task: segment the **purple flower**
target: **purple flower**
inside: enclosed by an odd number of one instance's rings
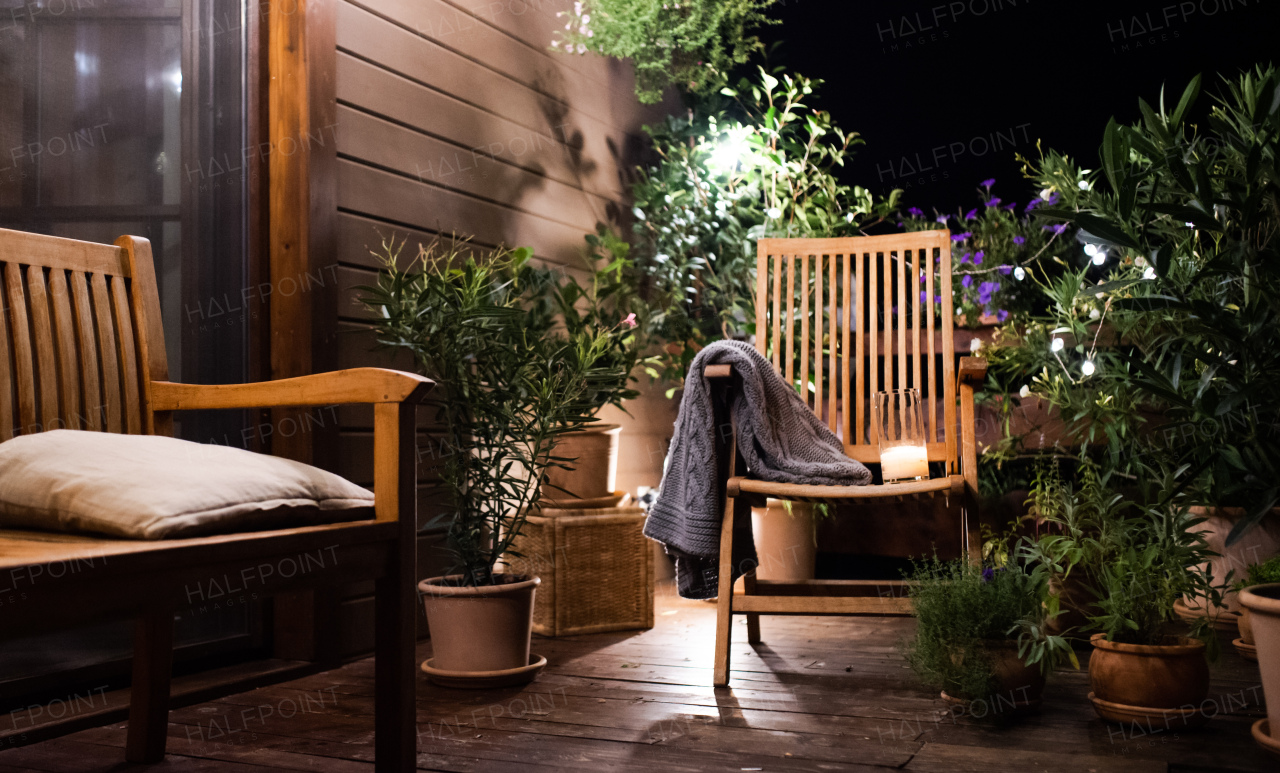
[[[1046,203],[1050,205],[1054,205],[1059,201],[1060,197],[1059,193],[1056,191],[1052,191]]]
[[[985,251],[979,251],[974,254],[972,260],[975,265],[980,265],[982,262],[985,255]]]
[[[984,583],[992,581],[994,578],[994,569],[990,567],[982,569],[981,576],[982,582]]]
[[[1009,316],[1009,312],[1003,309],[999,309],[996,314],[997,320],[1002,323],[1007,320]]]
[[[985,203],[985,206],[990,207],[996,207],[1000,205],[1003,200],[997,197],[994,197]]]
[[[981,182],[981,186],[988,189],[994,185],[995,179],[993,178],[989,178]]]
[[[965,274],[961,281],[961,285],[966,288],[968,288],[972,285],[973,281],[973,275]]]
[[[950,217],[946,215],[940,215],[936,218],[936,222],[940,223],[945,225]]]
[[[908,209],[908,214],[914,217],[922,217],[925,213],[920,209],[913,206]]]
[[[1007,275],[1011,274],[1013,270],[1013,266],[1007,265],[1003,265],[998,267],[998,271],[1003,275]]]
[[[959,234],[955,234],[951,236],[951,240],[955,242],[959,242],[964,241],[971,237],[973,233],[966,231]]]
[[[971,220],[977,217],[977,209],[975,208],[965,214],[964,217],[965,220]]]
[[[920,293],[920,303],[927,303],[927,292],[922,290]]]
[[[963,264],[969,262],[970,254],[966,252],[960,256],[958,263]]]
[[[1017,206],[1017,201],[1012,201],[1002,207],[1004,209],[1007,211],[1013,211]]]
[[[999,290],[1000,285],[996,282],[985,281],[979,284],[978,293],[978,302],[984,306],[990,303],[993,293]]]
[[[1041,200],[1038,198],[1032,198],[1025,207],[1024,212],[1029,213],[1039,205]]]
[[[1025,238],[1020,235],[1015,235],[1012,240],[1014,244],[1020,245],[1025,243]]]
[[[1063,223],[1062,224],[1052,225],[1047,225],[1042,227],[1042,230],[1051,231],[1056,235],[1062,234],[1067,229],[1067,224]]]
[[[922,273],[920,277],[920,283],[925,283],[927,278],[926,274]]]
[[[934,298],[934,302],[937,303],[941,303],[942,301],[942,296],[940,295],[935,295]]]

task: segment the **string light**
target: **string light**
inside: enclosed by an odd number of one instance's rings
[[[1084,376],[1090,376],[1094,374],[1095,370],[1095,363],[1091,360],[1085,360],[1081,366],[1081,371]]]
[[[1025,279],[1026,273],[1023,267],[1019,266],[1014,269],[1013,274],[1016,280],[1021,281]]]
[[[1056,353],[1062,351],[1065,345],[1065,343],[1063,339],[1059,337],[1052,338],[1051,348],[1051,352]]]

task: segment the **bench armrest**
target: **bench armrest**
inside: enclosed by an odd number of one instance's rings
[[[310,406],[361,403],[417,403],[434,386],[434,382],[421,376],[394,370],[375,368],[357,368],[257,383],[222,385],[196,385],[157,381],[151,382],[151,409],[156,411],[282,407],[287,406]]]

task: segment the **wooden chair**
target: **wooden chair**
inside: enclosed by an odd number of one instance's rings
[[[758,246],[756,309],[756,347],[790,383],[798,384],[809,405],[841,439],[849,457],[870,465],[880,462],[868,399],[876,392],[896,388],[918,387],[924,402],[928,460],[943,465],[945,475],[915,482],[843,487],[780,484],[741,476],[734,433],[718,433],[722,459],[727,459],[725,513],[721,532],[718,611],[714,673],[715,686],[728,684],[732,616],[746,614],[748,642],[760,642],[760,614],[836,615],[907,614],[911,610],[900,581],[843,581],[773,582],[756,579],[753,567],[743,575],[743,594],[735,597],[731,585],[734,539],[750,539],[750,508],[764,505],[767,498],[832,504],[945,497],[964,551],[974,560],[980,555],[973,393],[985,376],[985,361],[972,357],[960,358],[958,384],[954,351],[950,240],[947,230],[880,236],[819,239],[760,239]],[[724,427],[735,379],[730,365],[706,368]],[[941,295],[940,314],[933,303],[921,303],[921,293],[930,301]],[[959,393],[959,438],[957,442],[957,386]]]
[[[375,520],[191,539],[138,541],[16,530],[0,531],[0,571],[19,583],[20,603],[5,599],[0,635],[16,637],[125,617],[137,619],[126,755],[131,762],[156,762],[165,755],[175,610],[191,606],[193,589],[250,575],[256,593],[270,593],[374,579],[376,590],[376,770],[415,770],[415,534],[416,528],[415,407],[433,384],[419,375],[365,368],[245,385],[201,386],[169,383],[157,287],[149,241],[126,235],[110,246],[0,229],[0,298],[0,441],[18,434],[61,428],[136,434],[171,434],[173,411],[367,403],[374,406]],[[267,571],[263,568],[314,557],[308,572]]]

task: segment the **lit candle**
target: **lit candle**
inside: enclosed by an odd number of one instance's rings
[[[904,479],[927,478],[929,474],[927,455],[927,448],[923,445],[902,445],[882,449],[881,454],[881,461],[882,477],[885,482]]]

